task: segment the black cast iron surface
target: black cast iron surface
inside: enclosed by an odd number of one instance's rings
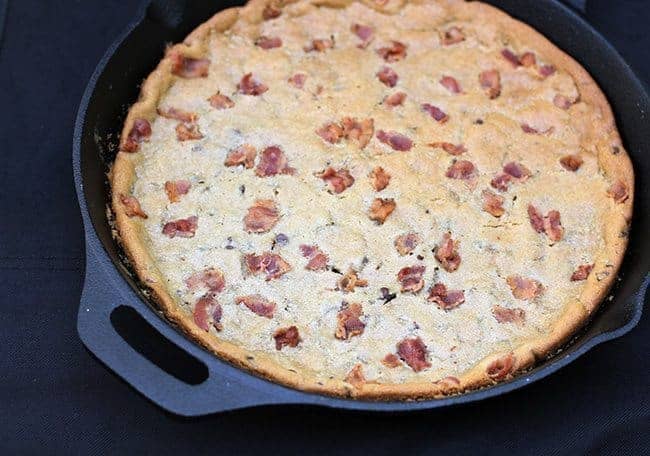
[[[400,411],[435,408],[475,401],[505,393],[541,379],[572,361],[597,344],[623,335],[639,322],[647,283],[648,244],[639,235],[632,238],[629,255],[612,299],[596,316],[588,328],[557,356],[512,381],[479,391],[443,399],[414,402],[374,402],[339,399],[296,391],[253,376],[222,362],[184,338],[148,307],[121,262],[105,216],[106,192],[104,181],[106,162],[112,160],[125,106],[135,99],[136,86],[153,68],[167,42],[178,40],[215,11],[215,4],[174,0],[156,0],[107,53],[93,76],[82,101],[75,132],[74,153],[75,178],[84,222],[87,246],[86,281],[81,300],[78,324],[79,333],[86,346],[99,358],[143,394],[168,411],[189,416],[260,405],[300,403],[342,408],[381,411]],[[610,97],[618,117],[626,145],[635,159],[650,152],[648,145],[643,143],[647,121],[645,113],[649,106],[647,95],[628,67],[607,43],[566,7],[552,1],[539,1],[522,9],[522,2],[503,0],[493,3],[536,27],[577,58],[594,74]],[[118,306],[129,306],[143,317],[161,334],[207,367],[207,379],[190,384],[164,372],[124,341],[111,324],[111,312]],[[648,232],[647,198],[641,178],[638,194],[637,212],[642,214],[635,219],[633,233]],[[625,89],[613,91],[614,84]]]

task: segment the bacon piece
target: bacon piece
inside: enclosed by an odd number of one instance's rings
[[[403,105],[403,103],[407,96],[406,93],[399,91],[401,92],[396,92],[391,95],[387,96],[383,101],[383,103],[392,108],[392,107],[399,106]]]
[[[385,85],[391,88],[395,86],[399,78],[398,74],[394,70],[387,66],[383,66],[376,74],[379,80]]]
[[[296,347],[301,340],[297,326],[289,326],[291,327],[279,328],[274,332],[273,336],[275,343],[276,350],[281,350],[284,346],[292,347]]]
[[[371,118],[360,120],[354,118],[346,117],[341,120],[341,126],[343,130],[343,134],[346,139],[355,141],[360,149],[364,149],[371,139],[374,132],[374,120]]]
[[[224,165],[229,167],[242,165],[246,168],[249,169],[253,167],[254,163],[257,153],[256,149],[252,146],[248,144],[244,144],[234,149],[229,151],[224,162]]]
[[[501,55],[509,62],[515,67],[521,66],[521,63],[518,56],[509,49],[505,48],[501,51]]]
[[[453,272],[457,270],[461,262],[461,258],[458,252],[458,241],[454,241],[451,237],[451,233],[448,232],[443,235],[442,239],[435,249],[435,257],[441,264],[446,271]]]
[[[197,140],[203,138],[203,134],[199,130],[198,124],[194,123],[179,123],[176,127],[176,133],[178,141]]]
[[[305,52],[310,52],[314,51],[319,52],[323,52],[334,47],[334,39],[313,39],[309,46],[306,46],[303,48]]]
[[[134,119],[133,125],[125,140],[123,142],[121,149],[123,151],[132,153],[137,151],[140,143],[151,136],[152,131],[151,126],[148,120],[140,118]]]
[[[586,280],[595,265],[593,264],[587,264],[579,265],[577,269],[572,273],[570,280],[573,281],[579,281]]]
[[[264,149],[261,153],[261,157],[255,170],[255,174],[260,177],[274,176],[278,174],[294,174],[295,169],[288,166],[288,161],[283,151],[277,146],[271,146]]]
[[[180,196],[188,193],[191,187],[191,182],[187,180],[178,180],[176,181],[169,181],[165,182],[164,187],[168,197],[169,201],[173,203],[180,201]]]
[[[554,66],[550,65],[543,65],[539,67],[539,72],[542,77],[545,78],[555,73],[556,70]]]
[[[202,288],[205,288],[213,294],[221,293],[225,286],[225,282],[223,274],[218,268],[207,268],[202,271],[198,271],[194,273],[185,280],[185,283],[189,290],[194,292]]]
[[[532,175],[529,169],[520,163],[516,162],[509,162],[504,165],[503,170],[505,173],[518,180],[522,182]]]
[[[479,82],[481,86],[486,92],[489,98],[494,99],[498,97],[501,92],[501,88],[500,75],[499,70],[494,69],[484,71],[479,74]]]
[[[445,123],[449,118],[447,114],[439,108],[435,106],[428,103],[425,103],[420,106],[426,112],[435,120],[440,123]]]
[[[390,353],[386,355],[385,356],[381,361],[382,364],[389,368],[395,368],[401,365],[402,364],[400,360],[395,354]]]
[[[440,84],[444,87],[450,92],[454,94],[458,94],[462,92],[460,85],[456,79],[450,76],[444,76],[439,80]]]
[[[386,188],[389,184],[391,177],[391,175],[387,172],[380,166],[377,166],[370,172],[369,177],[371,178],[373,187],[376,191],[380,191]]]
[[[520,126],[523,132],[529,134],[549,134],[553,132],[555,127],[551,126],[546,129],[542,131],[539,130],[533,127],[526,123],[521,123]]]
[[[400,270],[397,275],[397,280],[401,283],[401,292],[411,292],[415,294],[423,288],[424,284],[423,275],[426,268],[424,265],[416,265],[418,266],[405,267]]]
[[[393,149],[399,151],[408,151],[412,148],[413,144],[412,140],[404,135],[401,134],[394,131],[389,131],[379,130],[376,135],[378,140],[383,143],[389,145]]]
[[[166,235],[171,238],[177,237],[188,238],[193,238],[198,227],[198,216],[191,216],[185,219],[180,219],[173,221],[168,222],[163,226],[162,233]]]
[[[340,168],[338,171],[331,167],[327,167],[324,171],[314,174],[319,177],[324,181],[327,182],[329,192],[332,193],[337,194],[341,193],[351,186],[352,186],[355,180],[346,168]]]
[[[178,52],[175,52],[170,55],[172,62],[172,74],[184,78],[202,78],[207,77],[210,63],[209,59],[202,58],[198,59],[184,56]]]
[[[544,232],[544,220],[542,215],[536,207],[529,203],[527,210],[529,218],[531,225],[535,231],[539,233]]]
[[[348,373],[345,378],[344,381],[354,386],[352,387],[358,388],[366,382],[366,380],[362,370],[362,365],[358,363]]]
[[[161,108],[157,108],[157,111],[160,116],[170,119],[178,120],[182,122],[189,123],[195,123],[199,116],[195,113],[186,111],[172,107],[165,109]]]
[[[607,191],[608,196],[612,197],[616,203],[622,203],[628,199],[629,195],[628,189],[626,184],[621,180],[617,180],[611,185]]]
[[[461,28],[456,26],[452,26],[440,34],[440,40],[442,45],[446,46],[459,43],[465,40],[465,36]]]
[[[513,295],[516,299],[523,300],[530,300],[540,295],[543,291],[543,287],[541,283],[533,279],[522,277],[518,275],[506,277],[507,283],[511,289]]]
[[[254,78],[252,73],[246,73],[241,79],[237,85],[237,89],[243,94],[247,95],[258,96],[264,93],[268,90],[267,86]]]
[[[553,99],[553,101],[554,105],[561,109],[566,110],[570,108],[573,104],[574,102],[569,98],[565,96],[560,94],[556,94]]]
[[[491,378],[496,381],[502,380],[511,374],[514,366],[515,358],[512,353],[508,353],[508,354],[500,357],[489,364],[486,370],[486,374]]]
[[[534,53],[532,52],[525,52],[519,56],[519,62],[522,66],[527,67],[531,67],[536,65],[536,57]]]
[[[274,2],[273,2],[266,5],[262,12],[262,16],[264,20],[268,20],[276,18],[280,16],[282,12],[279,6]]]
[[[397,236],[394,242],[396,249],[400,255],[404,256],[410,253],[419,245],[422,240],[421,236],[417,233],[413,232],[410,232]]]
[[[407,46],[403,43],[398,41],[392,40],[390,46],[382,47],[376,50],[377,54],[383,58],[387,62],[395,62],[401,60],[405,58],[407,54]]]
[[[265,252],[259,255],[253,254],[246,254],[244,257],[244,265],[248,273],[255,275],[260,274],[265,274],[266,276],[265,280],[269,281],[280,277],[287,272],[291,270],[291,267],[280,255],[268,252]]]
[[[478,171],[477,170],[473,163],[467,160],[459,160],[452,163],[447,170],[445,174],[446,177],[454,179],[468,180],[476,177]]]
[[[383,224],[387,218],[394,210],[396,206],[394,199],[390,198],[385,199],[383,198],[375,198],[371,204],[369,211],[369,218],[379,224]]]
[[[511,176],[505,173],[501,173],[496,176],[491,180],[490,185],[494,188],[500,191],[508,191],[509,185],[512,180]]]
[[[555,210],[549,211],[544,219],[544,229],[547,235],[551,241],[556,242],[562,239],[564,231],[563,227],[561,226],[560,215],[559,211]]]
[[[465,302],[464,292],[461,290],[448,290],[444,284],[440,283],[436,283],[431,287],[427,301],[436,303],[439,308],[443,310],[450,310],[459,306]]]
[[[357,46],[358,48],[363,49],[367,48],[367,47],[373,39],[374,30],[370,27],[365,25],[355,23],[351,27],[351,31],[362,41]]]
[[[279,219],[279,212],[274,202],[269,199],[260,199],[255,201],[254,205],[250,207],[243,221],[245,230],[250,233],[262,233],[267,232],[276,225]]]
[[[344,301],[340,310],[337,315],[337,326],[335,332],[335,338],[342,340],[348,340],[352,337],[360,335],[364,332],[365,324],[360,319],[363,313],[361,304],[357,303],[348,304]]]
[[[431,366],[431,364],[428,360],[428,353],[426,345],[423,342],[420,337],[415,337],[413,338],[405,338],[397,344],[397,354],[402,361],[403,361],[416,372],[418,372]]]
[[[193,313],[193,319],[197,326],[207,332],[210,328],[210,326],[214,327],[217,331],[222,331],[222,325],[220,321],[222,317],[222,310],[221,306],[217,301],[215,295],[212,293],[208,293],[198,299],[195,305]]]
[[[235,103],[227,96],[222,94],[218,90],[218,92],[211,96],[208,100],[210,104],[213,108],[221,110],[230,108],[234,107]]]
[[[450,154],[455,156],[463,154],[467,151],[463,144],[454,145],[454,144],[447,142],[433,142],[428,144],[431,147],[438,148],[442,148],[446,152]]]
[[[356,287],[366,287],[368,284],[367,280],[363,279],[359,279],[358,274],[354,269],[350,268],[337,282],[337,290],[345,292],[354,292]]]
[[[495,305],[492,309],[492,313],[494,317],[498,323],[514,323],[518,325],[523,325],[525,322],[525,311],[520,308],[507,308],[499,305]]]
[[[128,196],[122,193],[120,195],[120,201],[123,205],[125,207],[124,211],[127,216],[131,218],[135,216],[147,219],[148,215],[143,211],[138,200],[133,196]]]
[[[255,40],[255,45],[265,50],[281,47],[283,43],[282,42],[281,38],[277,37],[270,37],[262,35]]]
[[[310,245],[302,244],[300,246],[300,250],[303,256],[304,257],[309,259],[309,261],[305,268],[305,269],[314,271],[323,270],[327,269],[327,263],[329,259],[327,255],[316,245]]]
[[[269,300],[258,294],[254,294],[252,295],[240,296],[235,298],[235,302],[238,304],[243,304],[254,313],[259,316],[265,317],[269,319],[273,318],[276,307],[276,303]]]
[[[496,217],[501,217],[505,212],[503,205],[505,198],[487,189],[482,190],[483,204],[482,209],[487,212]]]
[[[302,89],[304,86],[305,80],[306,82],[307,75],[302,73],[296,73],[288,79],[288,82],[293,86],[297,88]]]
[[[321,138],[327,142],[334,144],[339,142],[344,135],[343,128],[335,123],[327,123],[315,131]]]

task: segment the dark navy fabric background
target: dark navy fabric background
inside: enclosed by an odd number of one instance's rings
[[[442,454],[648,454],[650,438],[650,336],[649,310],[630,334],[599,347],[552,376],[526,388],[485,402],[444,410],[404,415],[373,415],[300,407],[250,409],[198,419],[181,419],[161,411],[110,372],[83,347],[76,333],[75,322],[83,275],[84,243],[71,172],[71,144],[74,118],[84,87],[101,56],[142,5],[138,2],[114,0],[10,0],[0,44],[0,430],[0,452],[4,454],[172,453],[267,454],[334,454],[352,452],[377,455],[437,453]],[[650,1],[589,0],[586,18],[613,43],[647,85],[650,81]]]

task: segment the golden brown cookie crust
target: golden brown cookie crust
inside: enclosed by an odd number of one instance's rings
[[[546,61],[571,75],[577,85],[581,101],[598,108],[602,116],[603,137],[598,146],[598,163],[601,171],[609,182],[622,181],[629,190],[629,198],[621,204],[612,205],[608,213],[603,249],[594,260],[595,265],[578,300],[566,303],[564,312],[547,334],[530,340],[512,350],[513,374],[527,369],[559,348],[585,323],[603,300],[614,281],[627,245],[627,233],[633,205],[634,179],[631,162],[621,143],[610,107],[604,95],[589,74],[574,60],[529,26],[514,19],[494,7],[478,2],[451,1],[443,2],[458,18],[479,15],[486,21],[500,24],[509,36],[526,37],[521,40],[544,55]],[[140,219],[127,217],[119,198],[119,194],[130,194],[135,177],[135,166],[129,153],[119,152],[111,171],[112,207],[119,239],[138,277],[164,315],[190,337],[215,354],[239,367],[279,383],[305,391],[375,400],[420,399],[439,397],[488,386],[496,382],[486,372],[491,363],[509,353],[495,353],[485,358],[458,378],[458,382],[441,380],[395,384],[367,382],[353,385],[341,379],[319,380],[309,371],[299,372],[283,367],[262,352],[254,353],[204,331],[196,326],[191,315],[181,309],[164,284],[164,280],[143,239],[143,226]],[[262,21],[262,11],[270,0],[251,0],[246,6],[222,11],[193,31],[182,43],[171,47],[156,69],[144,82],[139,99],[130,109],[122,133],[123,141],[131,130],[135,119],[144,118],[153,122],[159,101],[174,81],[169,54],[177,51],[188,57],[200,57],[205,53],[209,34],[227,30],[239,20],[254,23]],[[368,6],[389,14],[397,12],[409,2],[389,0],[385,2],[362,1]],[[315,0],[308,3],[325,7],[343,8],[354,2],[346,0]],[[616,155],[612,151],[614,146],[618,148]]]

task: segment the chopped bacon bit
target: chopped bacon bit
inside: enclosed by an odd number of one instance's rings
[[[157,108],[157,111],[160,116],[170,119],[173,119],[188,123],[194,123],[198,119],[198,115],[195,113],[186,111],[172,107],[167,109]]]
[[[526,123],[521,123],[520,125],[523,132],[529,134],[549,134],[553,132],[555,127],[551,126],[549,127],[545,130],[541,131],[533,127]]]
[[[364,149],[372,137],[374,130],[374,121],[372,118],[364,119],[360,121],[356,118],[344,117],[341,122],[341,126],[343,130],[343,134],[346,139],[356,141],[358,144],[359,149]]]
[[[386,218],[393,212],[396,207],[394,199],[390,198],[386,199],[382,198],[375,198],[372,203],[369,210],[369,218],[374,221],[381,225],[385,222]]]
[[[315,131],[321,138],[327,142],[334,144],[339,142],[344,135],[343,128],[335,123],[327,123]]]
[[[335,338],[342,340],[348,340],[352,337],[360,335],[364,332],[365,324],[360,319],[363,313],[361,304],[357,303],[348,304],[344,301],[340,311],[337,313],[337,325],[335,333]]]
[[[400,360],[395,354],[389,353],[384,357],[381,361],[382,364],[389,368],[395,368],[401,365],[402,364]]]
[[[399,254],[403,256],[410,253],[419,245],[422,240],[421,236],[417,233],[413,232],[411,232],[400,235],[395,239],[394,244]]]
[[[241,79],[237,85],[237,89],[243,94],[247,95],[258,96],[264,93],[268,90],[268,87],[264,84],[260,82],[253,77],[252,73],[246,73]]]
[[[627,186],[622,180],[617,180],[610,186],[607,192],[608,196],[612,197],[616,203],[622,203],[628,199],[629,195]]]
[[[254,163],[257,153],[256,149],[252,146],[248,144],[243,144],[237,148],[229,151],[223,164],[228,167],[242,165],[246,168],[249,169],[253,167]]]
[[[496,217],[501,217],[505,212],[503,205],[505,198],[487,189],[482,190],[483,204],[482,209],[487,212]]]
[[[143,211],[138,200],[133,196],[128,196],[121,193],[120,196],[120,202],[124,205],[125,209],[125,213],[128,217],[132,217],[137,216],[146,219],[148,218],[147,214]]]
[[[188,193],[191,187],[191,182],[187,180],[179,180],[175,181],[166,181],[164,187],[166,192],[169,200],[172,203],[180,201],[180,196]]]
[[[554,97],[553,101],[554,105],[561,109],[566,110],[570,108],[573,104],[573,102],[570,98],[560,94],[556,94]]]
[[[358,363],[354,366],[346,376],[344,381],[351,384],[356,388],[358,388],[366,382],[362,369],[362,365]]]
[[[332,193],[337,194],[341,193],[351,186],[352,186],[355,180],[346,168],[340,168],[338,171],[331,167],[327,167],[324,171],[314,174],[327,183],[329,192]]]
[[[521,65],[521,63],[519,57],[510,50],[506,48],[505,48],[501,51],[501,55],[509,62],[515,67],[517,67]]]
[[[194,123],[179,123],[176,128],[176,134],[179,141],[193,140],[197,140],[203,138],[203,134],[199,130],[198,124]]]
[[[448,76],[444,76],[439,80],[440,84],[444,87],[450,92],[454,94],[458,94],[462,92],[460,85],[456,79],[452,77]]]
[[[444,284],[440,283],[436,283],[431,287],[427,301],[436,303],[439,308],[443,310],[450,310],[459,306],[465,302],[464,292],[461,290],[448,290]]]
[[[518,275],[506,277],[507,283],[511,289],[513,295],[516,299],[523,300],[530,300],[540,295],[543,291],[543,287],[541,283],[533,279],[522,277]]]
[[[276,303],[269,300],[258,294],[241,296],[235,298],[235,302],[238,304],[243,304],[256,315],[272,319],[276,308]]]
[[[479,74],[479,82],[481,86],[486,92],[489,98],[492,99],[496,98],[500,95],[501,91],[500,75],[499,70],[494,69],[484,71]]]
[[[458,241],[454,241],[451,237],[451,234],[448,232],[444,234],[442,239],[435,249],[435,257],[441,264],[446,271],[452,272],[457,270],[461,262],[461,258],[458,252]]]
[[[327,263],[329,259],[327,255],[316,245],[304,245],[300,245],[300,250],[303,256],[304,257],[309,259],[309,261],[305,268],[305,269],[314,271],[323,270],[327,269]]]
[[[584,161],[579,155],[575,154],[570,154],[564,156],[560,158],[559,162],[566,170],[575,172],[580,168]]]
[[[477,174],[477,170],[474,164],[467,160],[459,160],[452,163],[447,170],[445,176],[449,178],[466,180],[474,178]]]
[[[532,175],[529,169],[520,163],[516,162],[509,162],[504,165],[503,170],[504,172],[512,177],[522,182]]]
[[[162,233],[166,235],[171,238],[174,238],[176,236],[184,238],[189,238],[194,237],[196,230],[198,227],[198,216],[192,216],[185,219],[180,219],[173,221],[168,222],[163,226]]]
[[[383,101],[386,105],[390,107],[401,106],[406,98],[407,97],[406,93],[400,91],[386,97]]]
[[[305,52],[310,52],[314,51],[319,52],[323,52],[334,47],[334,39],[313,39],[310,45],[303,48]]]
[[[201,288],[205,288],[206,289],[214,294],[219,293],[224,290],[225,282],[223,274],[218,268],[207,268],[202,271],[198,271],[194,273],[185,280],[185,283],[190,291],[195,291]]]
[[[377,54],[383,58],[387,62],[395,62],[401,60],[406,57],[407,51],[407,46],[403,43],[393,40],[390,46],[380,48],[376,50]]]
[[[265,50],[281,47],[282,46],[282,42],[281,38],[277,37],[261,36],[255,40],[255,45]]]
[[[235,104],[228,96],[221,94],[218,90],[218,92],[211,96],[208,100],[211,106],[219,110],[232,108]]]
[[[544,220],[542,215],[536,207],[529,203],[527,210],[529,218],[531,225],[535,231],[539,233],[544,232]]]
[[[255,200],[254,205],[249,208],[247,214],[244,218],[244,226],[246,231],[250,233],[262,233],[267,232],[276,225],[279,219],[279,212],[273,200],[268,199]]]
[[[428,144],[431,147],[438,148],[442,148],[446,152],[450,154],[455,156],[463,154],[467,151],[463,144],[454,145],[454,144],[447,142],[433,142]]]
[[[550,65],[541,65],[543,66],[539,67],[539,72],[541,76],[545,78],[555,73],[556,70],[554,66]]]
[[[514,323],[518,325],[523,325],[525,321],[525,311],[520,308],[507,308],[499,305],[495,305],[492,309],[492,313],[494,317],[498,323]]]
[[[260,255],[252,254],[246,254],[244,257],[244,265],[250,274],[256,275],[261,273],[266,275],[266,282],[280,277],[287,272],[291,270],[291,267],[280,255],[268,252],[265,252]]]
[[[423,288],[424,284],[423,275],[426,268],[424,265],[416,265],[418,266],[405,267],[400,270],[397,275],[397,280],[401,283],[401,292],[411,292],[415,294]]]
[[[391,175],[387,172],[381,166],[377,166],[370,172],[369,176],[372,180],[372,184],[373,188],[377,191],[381,191],[386,188],[389,184],[391,177]]]
[[[426,112],[435,120],[440,123],[446,122],[449,118],[447,114],[439,108],[435,106],[428,103],[425,103],[420,106]]]
[[[500,191],[508,191],[509,185],[512,180],[512,176],[505,173],[501,173],[491,180],[490,185],[494,188]]]
[[[379,130],[376,135],[378,140],[383,143],[389,145],[393,149],[399,151],[408,151],[412,148],[413,144],[412,140],[404,135],[401,134],[394,131],[389,131]]]
[[[398,74],[391,68],[387,66],[383,66],[376,74],[379,80],[385,85],[391,88],[395,86],[399,78]]]
[[[519,56],[519,61],[522,66],[527,67],[535,66],[536,64],[536,57],[534,53],[532,52],[526,52]]]
[[[217,301],[215,295],[212,293],[208,293],[198,299],[195,305],[193,313],[193,318],[198,327],[207,332],[212,325],[217,331],[222,331],[222,325],[220,322],[222,315],[222,310],[221,306]]]
[[[441,34],[440,39],[441,43],[446,46],[449,45],[456,44],[465,40],[465,36],[462,31],[462,29],[456,26],[452,26],[445,31]]]
[[[586,280],[595,265],[593,264],[587,264],[579,265],[577,269],[572,273],[570,280],[573,281],[579,281]]]
[[[277,146],[271,146],[264,149],[261,153],[261,157],[255,170],[255,174],[260,177],[264,177],[273,176],[279,174],[287,174],[292,175],[295,171],[295,169],[288,166],[288,161],[283,151]]]
[[[171,56],[172,62],[172,74],[185,78],[203,78],[208,76],[208,71],[210,63],[210,60],[205,58],[197,59],[184,56],[178,52],[174,52]]]
[[[397,354],[402,361],[403,361],[416,372],[420,371],[431,366],[431,364],[427,359],[428,353],[426,345],[423,342],[419,336],[414,338],[406,338],[397,344]]]
[[[562,239],[564,231],[563,227],[561,226],[560,215],[559,211],[555,210],[549,211],[544,219],[544,229],[547,235],[551,241],[556,242]]]
[[[280,16],[282,12],[278,5],[273,2],[266,5],[262,12],[262,16],[264,20],[268,20],[276,18]]]
[[[351,27],[351,31],[359,38],[363,41],[356,46],[364,50],[368,45],[369,45],[373,38],[374,31],[371,27],[359,24],[353,24]]]
[[[302,73],[296,73],[288,79],[288,82],[294,87],[302,89],[304,86],[305,80],[306,82],[307,75]]]
[[[354,292],[355,287],[366,287],[368,284],[367,280],[363,279],[359,279],[358,274],[354,269],[350,268],[337,282],[337,290],[348,292]]]
[[[501,380],[505,378],[510,374],[511,374],[513,369],[515,358],[512,353],[510,353],[495,360],[487,367],[486,372],[487,375],[494,380]]]
[[[123,142],[121,150],[132,153],[137,151],[141,142],[151,136],[152,131],[151,126],[148,120],[140,118],[134,119],[133,125],[125,141]]]
[[[276,350],[281,350],[284,346],[292,347],[296,347],[301,340],[297,326],[289,326],[291,327],[281,328],[277,329],[274,333],[273,336],[275,343]]]

